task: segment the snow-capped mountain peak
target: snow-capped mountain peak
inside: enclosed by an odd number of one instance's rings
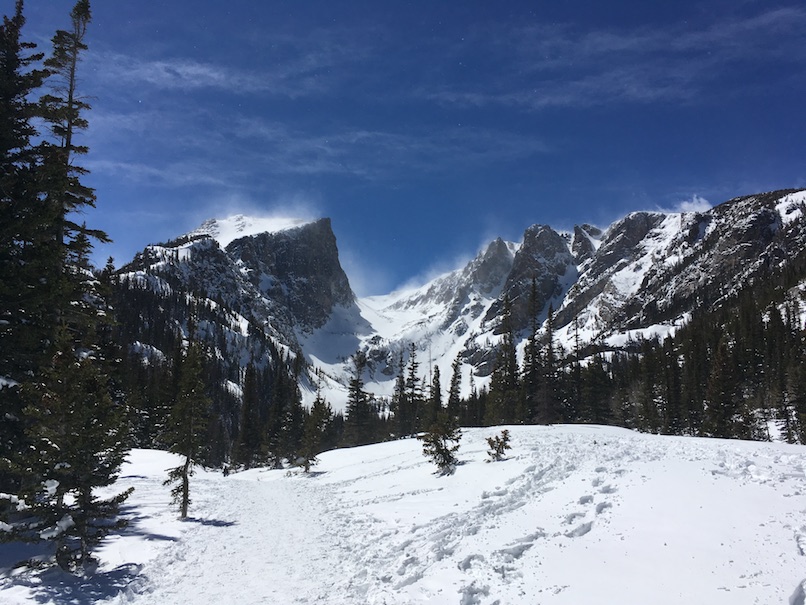
[[[274,233],[304,226],[312,221],[306,219],[276,216],[262,217],[248,216],[241,214],[237,214],[224,218],[214,218],[206,221],[196,229],[186,235],[191,236],[208,235],[217,241],[221,247],[225,248],[228,244],[237,239],[262,233]]]

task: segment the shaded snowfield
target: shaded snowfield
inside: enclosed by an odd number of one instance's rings
[[[614,603],[805,604],[806,557],[806,448],[800,446],[652,436],[609,427],[562,426],[554,427],[511,427],[513,450],[504,462],[486,463],[486,438],[500,429],[466,429],[459,454],[462,463],[451,477],[437,477],[414,439],[326,453],[310,477],[295,472],[254,470],[228,476],[201,472],[193,480],[192,520],[181,524],[168,508],[168,489],[161,484],[172,457],[160,452],[134,451],[119,483],[136,487],[127,510],[134,520],[126,535],[110,539],[100,553],[104,564],[91,581],[73,581],[56,572],[40,577],[4,571],[0,579],[0,603],[211,604],[381,604],[420,603],[473,605]],[[5,564],[8,552],[0,549],[0,563]]]

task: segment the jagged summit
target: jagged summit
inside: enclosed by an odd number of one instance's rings
[[[187,234],[188,238],[206,234],[217,241],[223,249],[233,241],[240,238],[265,233],[273,233],[301,227],[313,221],[307,219],[275,216],[267,217],[260,217],[238,214],[223,218],[214,218],[206,220],[196,229]]]

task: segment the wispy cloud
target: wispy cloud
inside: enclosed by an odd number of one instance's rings
[[[210,166],[204,162],[194,161],[182,161],[156,165],[134,161],[98,159],[89,159],[83,164],[92,173],[109,177],[118,177],[138,184],[165,185],[173,187],[191,185],[195,186],[200,185],[227,186],[231,184],[226,178],[222,178],[221,173],[212,171]]]
[[[242,96],[257,94],[292,98],[323,94],[339,89],[354,73],[352,66],[359,64],[373,53],[361,41],[363,37],[346,30],[320,30],[296,36],[275,34],[263,37],[254,51],[254,67],[249,69],[237,67],[223,55],[211,60],[180,56],[153,58],[110,51],[98,50],[88,56],[89,66],[93,73],[108,86],[118,89],[134,86],[143,86],[164,91],[195,91],[214,90]],[[237,65],[244,64],[240,56]]]
[[[94,152],[88,160],[88,168],[140,183],[156,182],[173,186],[189,184],[234,185],[241,183],[245,186],[258,174],[269,180],[272,176],[347,175],[365,180],[392,179],[413,174],[451,174],[458,170],[488,166],[550,152],[550,148],[538,138],[513,132],[465,127],[399,132],[392,130],[306,126],[232,113],[226,121],[216,120],[208,109],[185,111],[165,107],[162,111],[101,112],[93,119],[90,144]],[[99,155],[103,160],[92,160]]]
[[[791,7],[770,10],[752,17],[727,19],[695,29],[682,25],[651,29],[646,27],[629,30],[579,30],[568,25],[509,27],[476,32],[451,52],[451,60],[463,55],[474,56],[484,48],[502,68],[495,80],[456,84],[446,77],[436,77],[432,83],[416,90],[422,97],[447,105],[473,106],[502,105],[534,110],[558,106],[585,107],[625,102],[643,103],[658,101],[709,101],[733,92],[720,84],[735,66],[762,65],[782,60],[806,65],[801,33],[806,24],[806,9]],[[731,83],[731,88],[753,88],[755,82]]]
[[[349,174],[370,179],[415,171],[430,173],[449,172],[459,167],[465,168],[518,159],[549,152],[549,147],[539,139],[510,132],[464,127],[405,133],[380,130],[346,129],[314,134],[304,131],[296,131],[278,123],[252,119],[238,121],[232,131],[241,141],[270,163],[269,169],[289,173],[311,174],[318,173]]]

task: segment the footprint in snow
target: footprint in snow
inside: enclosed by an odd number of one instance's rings
[[[806,556],[806,526],[802,526],[799,531],[796,531],[795,536],[798,553],[801,556]]]
[[[565,525],[569,525],[573,523],[578,519],[583,518],[586,514],[583,512],[575,512],[565,516]]]
[[[580,537],[585,535],[591,531],[593,524],[592,520],[589,522],[583,523],[572,530],[566,533],[565,532],[565,536],[571,538]]]
[[[598,504],[597,503],[596,510],[596,515],[600,514],[607,509],[611,508],[612,504],[608,502],[605,501]]]

